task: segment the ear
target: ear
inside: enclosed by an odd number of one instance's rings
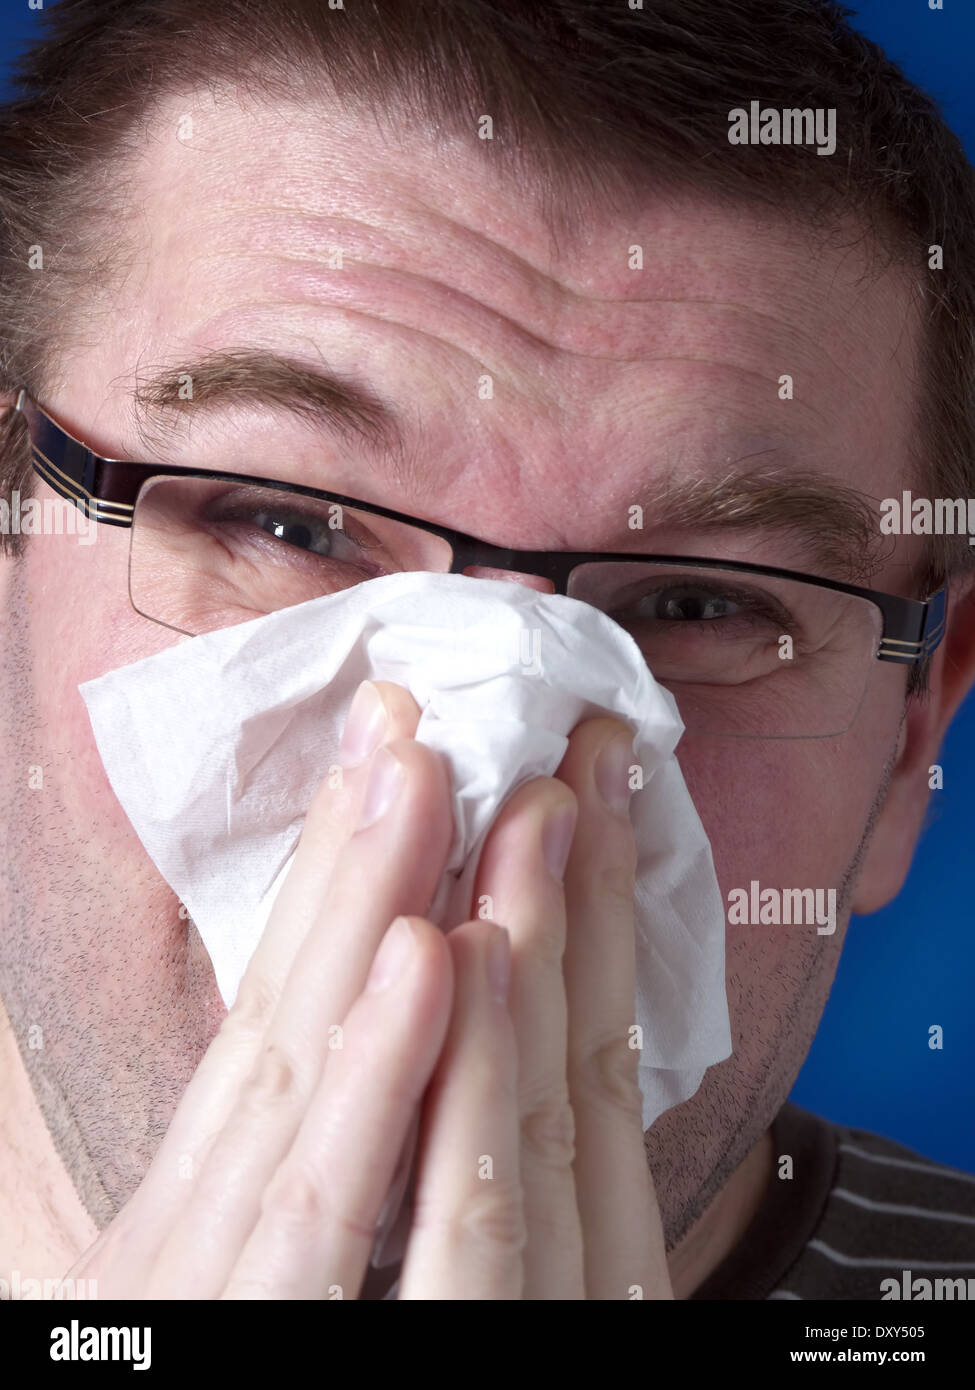
[[[886,798],[871,839],[853,898],[852,912],[867,915],[885,906],[900,891],[908,871],[930,797],[929,776],[949,724],[975,681],[975,580],[968,576],[950,587],[948,599],[948,621],[945,636],[932,661],[928,694],[910,699],[899,741],[896,761]]]

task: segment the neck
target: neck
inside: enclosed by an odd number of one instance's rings
[[[85,1211],[55,1149],[29,1081],[8,1016],[0,1000],[0,1296],[10,1296],[11,1287],[27,1279],[52,1280],[61,1279],[97,1236],[97,1229]]]
[[[668,1266],[675,1298],[687,1300],[740,1242],[760,1206],[773,1172],[774,1158],[771,1130],[766,1130],[699,1220],[668,1255]]]

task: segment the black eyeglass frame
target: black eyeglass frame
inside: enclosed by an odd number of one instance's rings
[[[461,573],[470,566],[511,570],[539,576],[552,582],[556,592],[567,597],[569,576],[579,565],[597,562],[631,562],[688,565],[797,581],[866,599],[881,611],[883,626],[876,659],[911,666],[931,656],[944,636],[947,607],[946,585],[924,600],[911,599],[804,573],[762,565],[700,557],[608,552],[540,552],[499,547],[463,532],[343,495],[279,480],[212,470],[104,458],[62,428],[24,389],[19,390],[14,409],[23,413],[31,438],[33,470],[61,496],[75,503],[85,516],[107,525],[131,529],[138,495],[144,483],[153,477],[192,477],[267,487],[358,510],[421,529],[446,541],[452,549],[451,573]]]

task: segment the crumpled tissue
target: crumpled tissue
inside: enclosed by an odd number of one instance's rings
[[[637,842],[635,1023],[642,1033],[639,1067],[645,1126],[696,1091],[707,1068],[732,1052],[725,982],[725,920],[710,847],[673,752],[683,729],[673,697],[655,682],[630,634],[592,606],[507,581],[415,572],[386,576],[243,623],[189,639],[81,685],[100,755],[113,790],[153,863],[188,911],[210,956],[221,995],[229,1008],[289,867],[312,796],[335,762],[345,717],[356,688],[363,679],[390,680],[407,687],[423,711],[415,737],[447,758],[452,776],[455,837],[429,917],[447,930],[471,915],[470,899],[481,846],[502,802],[527,779],[554,774],[566,750],[569,731],[584,718],[604,711],[622,717],[632,728],[643,787],[632,794],[631,815]]]

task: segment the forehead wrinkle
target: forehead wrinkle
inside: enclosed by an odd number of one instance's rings
[[[778,322],[777,315],[767,314],[750,304],[687,294],[677,298],[665,296],[598,295],[584,292],[571,283],[571,267],[562,264],[565,253],[559,252],[557,239],[553,235],[552,246],[555,253],[553,259],[559,263],[559,275],[542,267],[459,216],[449,216],[420,199],[414,199],[414,204],[425,208],[432,218],[461,229],[479,242],[487,244],[500,255],[524,267],[527,277],[551,283],[558,295],[602,309],[615,304],[683,304],[696,302],[734,309]],[[634,236],[641,235],[647,240],[647,228],[640,225],[641,215],[611,213],[622,240],[629,226]],[[807,287],[820,289],[814,267],[822,263],[817,259],[808,266],[793,266],[790,278],[794,283],[798,271],[800,283]],[[783,220],[780,230],[788,235],[790,249],[795,250],[795,243],[813,230],[792,220]],[[579,226],[579,235],[569,239],[571,254],[580,255],[591,249],[586,241],[592,219],[588,219]],[[834,258],[829,293],[833,290],[847,256],[847,248],[843,248],[842,257]],[[701,204],[715,212],[718,207],[703,197],[692,199],[691,210],[700,213]],[[878,274],[867,278],[865,271],[856,277],[857,284],[879,279]],[[643,276],[655,266],[651,260],[642,269]],[[669,275],[670,267],[661,267],[661,273]],[[502,192],[506,185],[502,179]]]
[[[697,295],[601,295],[584,293],[549,268],[545,270],[490,235],[458,219],[432,210],[432,219],[438,226],[461,230],[481,246],[488,246],[504,261],[506,270],[518,267],[523,283],[510,295],[504,296],[510,307],[521,289],[528,291],[534,303],[530,307],[547,321],[544,327],[531,328],[523,319],[514,317],[513,308],[501,308],[502,297],[484,298],[482,286],[508,288],[495,266],[487,266],[476,293],[432,275],[411,269],[401,260],[385,262],[348,256],[345,264],[359,267],[366,272],[385,272],[431,285],[456,298],[463,298],[501,319],[526,342],[581,358],[593,360],[631,360],[608,352],[578,347],[560,337],[557,325],[583,313],[601,327],[606,309],[640,310],[671,305],[679,309],[694,305],[725,311],[774,325],[786,331],[795,342],[810,345],[829,365],[866,391],[866,385],[836,361],[820,341],[798,323],[787,324],[780,315],[737,300]],[[430,260],[430,247],[421,233],[398,225],[392,234],[376,223],[326,211],[310,213],[300,208],[281,210],[284,217],[294,211],[299,221],[313,220],[362,227],[368,234],[379,229],[381,239],[395,250],[404,244]],[[316,254],[273,250],[269,247],[218,253],[240,260],[268,260],[285,265],[315,265]],[[469,281],[470,248],[464,245],[450,262]],[[433,239],[436,248],[443,242],[442,230]],[[430,214],[430,204],[413,200]],[[572,337],[582,336],[575,328]]]
[[[577,346],[558,333],[558,322],[564,323],[573,314],[586,314],[593,325],[604,327],[599,318],[608,309],[617,309],[632,321],[638,311],[660,307],[713,309],[778,328],[790,338],[790,348],[804,346],[864,393],[870,388],[849,366],[839,364],[820,339],[777,314],[740,301],[702,296],[606,296],[584,295],[549,276],[543,277],[552,289],[552,301],[547,305],[548,331],[532,327],[493,301],[430,274],[405,268],[402,264],[388,264],[344,255],[341,273],[323,266],[313,254],[263,250],[241,250],[222,253],[226,259],[284,266],[317,267],[325,283],[332,285],[336,273],[345,276],[347,286],[352,279],[347,270],[357,269],[362,277],[390,275],[406,285],[417,284],[420,300],[433,289],[452,302],[490,315],[494,323],[500,322],[524,344],[585,361],[602,361],[630,364],[658,360],[709,360],[675,356],[653,357],[641,352],[621,353]],[[655,324],[649,320],[631,325],[652,339]],[[680,324],[677,330],[694,329],[695,325]],[[370,314],[381,321],[392,321],[381,314]],[[582,335],[575,327],[570,336],[577,339]],[[273,306],[276,299],[255,301]],[[300,302],[311,304],[322,302],[311,298]],[[346,307],[329,302],[323,308]],[[468,352],[472,361],[483,360]]]
[[[380,298],[372,308],[355,307],[346,302],[323,303],[313,296],[287,299],[272,295],[250,299],[219,314],[204,326],[210,330],[217,322],[224,328],[249,310],[275,310],[288,307],[336,315],[346,320],[359,320],[375,331],[376,324],[386,325],[393,331],[417,337],[466,361],[476,377],[485,371],[521,396],[525,394],[515,375],[520,371],[531,374],[532,381],[538,384],[537,369],[533,363],[511,361],[515,344],[507,343],[499,347],[487,343],[478,351],[472,350],[445,329],[434,329],[403,320],[398,305],[395,313],[385,312]],[[662,364],[683,364],[731,371],[755,381],[764,392],[773,378],[769,373],[746,367],[739,362],[707,356],[703,349],[699,354],[639,352],[635,356],[578,351],[541,338],[525,327],[495,310],[488,310],[495,322],[501,321],[520,345],[573,361],[639,368]],[[828,418],[801,394],[789,404],[828,426]],[[484,312],[484,305],[449,285],[443,291],[459,305]],[[559,383],[554,378],[546,394],[558,389]]]
[[[679,299],[655,298],[638,301],[647,304],[671,304],[679,306],[695,303],[728,310],[746,317],[768,322],[785,330],[796,342],[809,344],[830,366],[865,392],[869,389],[846,365],[842,365],[833,358],[823,343],[797,325],[789,324],[776,314],[761,310],[753,305],[747,305],[728,300],[719,300],[696,296]],[[762,382],[767,382],[767,377],[760,374]]]
[[[556,292],[574,295],[579,293],[566,283],[560,282],[555,274],[483,231],[454,217],[438,212],[418,199],[412,199],[413,204],[428,213],[432,227],[420,223],[415,227],[393,219],[388,226],[380,219],[387,209],[377,211],[372,220],[328,208],[312,211],[306,207],[294,205],[263,205],[258,210],[269,214],[268,223],[294,215],[297,223],[317,223],[363,229],[367,234],[380,234],[370,239],[386,244],[394,251],[403,248],[416,251],[429,261],[431,251],[441,249],[449,239],[454,243],[463,240],[455,234],[459,231],[480,247],[487,247],[505,262],[505,268],[519,271],[526,281],[537,281],[554,285]],[[237,206],[231,204],[220,210],[249,216],[255,209],[250,203]],[[444,259],[456,263],[452,246],[447,248]],[[462,259],[471,259],[471,247],[464,244]],[[497,266],[490,266],[491,274],[497,276]],[[402,213],[402,205],[398,205],[392,212]],[[293,223],[287,235],[293,241]],[[234,225],[240,225],[240,217],[234,216]]]
[[[232,252],[228,258],[284,266],[315,267],[320,271],[323,283],[332,285],[335,274],[345,275],[345,285],[354,296],[354,281],[348,270],[354,268],[361,272],[360,278],[385,275],[394,276],[401,282],[417,286],[420,291],[416,301],[431,300],[433,290],[458,308],[487,316],[492,326],[502,324],[526,347],[542,348],[547,352],[558,351],[595,360],[624,361],[629,359],[573,352],[550,341],[482,299],[447,282],[397,266],[378,265],[374,262],[358,262],[343,255],[343,268],[340,273],[317,265],[314,257],[262,252]],[[337,313],[374,322],[394,325],[402,330],[439,343],[462,355],[480,372],[486,365],[485,356],[440,333],[382,312],[381,300],[371,309],[353,306],[344,299],[322,301],[313,294],[314,285],[309,285],[308,291],[299,297],[268,296],[251,298],[227,311],[232,316],[238,309],[299,307]],[[316,279],[313,269],[308,279]],[[289,287],[292,296],[295,287]]]
[[[457,260],[453,255],[455,244],[465,238],[479,249],[485,248],[503,261],[507,270],[517,269],[526,280],[547,282],[569,293],[574,293],[568,285],[560,285],[555,275],[536,261],[452,212],[445,212],[406,187],[396,184],[396,201],[392,205],[368,209],[368,216],[350,214],[350,203],[362,201],[363,188],[353,185],[350,196],[348,180],[340,168],[329,170],[331,206],[310,210],[306,204],[237,202],[230,200],[213,209],[214,220],[228,213],[235,227],[256,211],[269,215],[269,220],[292,216],[299,222],[320,221],[340,225],[359,226],[370,232],[379,231],[392,246],[408,244],[425,258],[449,241],[446,259]],[[404,212],[425,217],[427,222],[415,225],[402,217]],[[472,245],[461,246],[461,261],[471,258]],[[502,179],[498,191],[499,199],[506,190],[514,191],[508,181]],[[381,171],[387,181],[396,179],[396,169]],[[534,231],[545,229],[536,212]],[[498,265],[490,265],[491,276],[497,277]],[[315,182],[312,187],[317,191],[322,184]]]
[[[368,310],[352,308],[345,304],[322,304],[318,301],[300,299],[282,300],[275,297],[267,299],[253,299],[220,313],[205,326],[210,330],[217,323],[226,331],[226,324],[232,325],[248,312],[255,309],[295,308],[336,314],[345,318],[389,325],[404,333],[418,336],[463,355],[480,374],[485,368],[484,359],[432,331],[405,324],[396,319],[383,317]]]

